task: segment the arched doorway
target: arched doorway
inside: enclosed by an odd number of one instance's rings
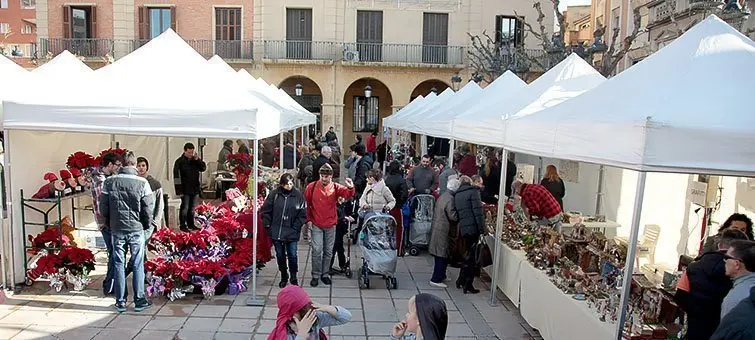
[[[450,87],[448,84],[440,80],[434,79],[430,79],[432,80],[427,80],[422,82],[415,87],[410,97],[410,100],[413,100],[419,96],[426,96],[431,93],[433,89],[437,89],[437,94],[439,94],[445,90]]]
[[[356,134],[360,134],[365,139],[374,131],[378,132],[378,140],[382,140],[382,119],[392,114],[393,101],[392,96],[387,86],[379,80],[372,78],[362,78],[353,82],[347,89],[344,95],[343,141],[340,142],[346,152],[346,147],[354,143]]]
[[[309,135],[313,137],[317,134],[322,132],[321,123],[321,117],[322,93],[320,87],[310,78],[303,76],[291,76],[282,81],[278,87],[282,89],[307,110],[317,116],[316,123],[315,125],[309,127]],[[297,88],[299,88],[301,93],[297,93]]]

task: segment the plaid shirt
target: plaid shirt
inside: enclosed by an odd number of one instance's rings
[[[91,176],[89,177],[92,197],[93,199],[93,211],[97,225],[101,231],[106,225],[105,220],[100,213],[100,210],[98,205],[100,194],[101,196],[103,184],[106,178],[105,174],[101,168],[96,168],[91,172]]]
[[[532,215],[547,219],[549,219],[563,212],[558,202],[548,190],[543,186],[539,184],[523,184],[521,192],[522,203],[526,206],[530,215]]]

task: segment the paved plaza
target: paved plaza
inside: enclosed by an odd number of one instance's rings
[[[46,282],[40,282],[8,298],[0,308],[0,339],[105,339],[109,340],[130,339],[198,339],[266,339],[274,325],[277,313],[276,296],[279,291],[276,265],[273,260],[262,271],[258,280],[258,294],[266,299],[265,307],[247,307],[244,302],[251,294],[251,290],[239,296],[220,295],[210,300],[203,300],[198,296],[190,296],[182,300],[170,302],[163,298],[153,298],[154,305],[150,310],[136,313],[130,310],[119,315],[113,308],[114,298],[103,298],[96,288],[101,287],[101,276],[89,286],[94,289],[79,292],[51,292]],[[448,339],[540,339],[539,335],[526,324],[515,307],[499,293],[499,303],[494,307],[489,306],[487,290],[475,295],[465,295],[454,287],[439,289],[428,284],[432,268],[432,259],[429,255],[399,258],[397,272],[399,290],[387,290],[383,281],[376,277],[370,290],[359,290],[356,278],[348,279],[342,276],[334,276],[332,286],[309,287],[309,250],[304,243],[299,248],[300,281],[314,301],[342,306],[350,310],[353,316],[352,323],[328,329],[330,339],[388,339],[393,324],[405,316],[408,298],[420,292],[431,293],[444,299],[449,310]],[[357,270],[359,259],[358,251],[352,250],[352,269]],[[459,269],[449,269],[449,283],[453,285]],[[476,282],[478,289],[487,289],[487,284]]]

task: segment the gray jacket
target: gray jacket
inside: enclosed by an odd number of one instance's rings
[[[438,188],[438,179],[435,170],[431,167],[424,167],[420,165],[414,167],[407,178],[407,182],[409,190],[414,189],[416,191],[412,194],[431,194],[434,190]]]
[[[721,311],[721,320],[742,301],[749,298],[751,288],[755,287],[755,273],[751,273],[734,279],[732,288],[723,300]]]
[[[428,250],[430,254],[434,256],[448,259],[450,254],[450,245],[452,240],[456,238],[457,231],[458,215],[455,207],[454,198],[454,192],[446,189],[446,192],[439,197],[436,203],[433,217],[430,241]]]
[[[163,198],[164,191],[162,187],[160,182],[149,174],[146,178],[150,186],[150,188],[153,193],[154,201],[154,205],[152,226],[157,230],[161,228],[163,220],[164,212],[164,196]]]
[[[336,306],[337,312],[338,310],[337,316],[333,316],[326,312],[320,311],[316,312],[317,320],[315,324],[313,325],[311,330],[307,339],[302,339],[295,334],[289,333],[286,340],[319,340],[320,336],[319,333],[321,329],[326,329],[332,326],[337,326],[345,324],[351,321],[352,317],[351,312],[341,306]]]
[[[101,214],[110,230],[115,233],[126,233],[142,231],[151,228],[154,210],[154,196],[146,179],[138,176],[134,166],[122,167],[117,175],[111,176],[104,181],[98,204]]]
[[[448,179],[451,175],[458,175],[458,173],[454,168],[450,167],[445,167],[443,171],[440,173],[438,181],[439,183],[439,194],[443,194],[447,189],[447,185]]]

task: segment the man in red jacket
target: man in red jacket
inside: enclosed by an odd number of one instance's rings
[[[373,131],[369,137],[368,137],[366,145],[366,150],[370,155],[370,159],[371,157],[373,161],[376,160],[375,154],[377,149],[377,132]]]
[[[319,169],[320,180],[311,183],[306,187],[304,195],[307,206],[307,220],[310,225],[311,235],[312,278],[310,283],[311,287],[316,287],[321,279],[325,285],[331,285],[330,272],[330,266],[334,248],[336,231],[335,227],[338,221],[337,206],[339,200],[353,197],[355,193],[354,185],[351,179],[345,179],[345,186],[333,182],[333,169],[327,162]]]

